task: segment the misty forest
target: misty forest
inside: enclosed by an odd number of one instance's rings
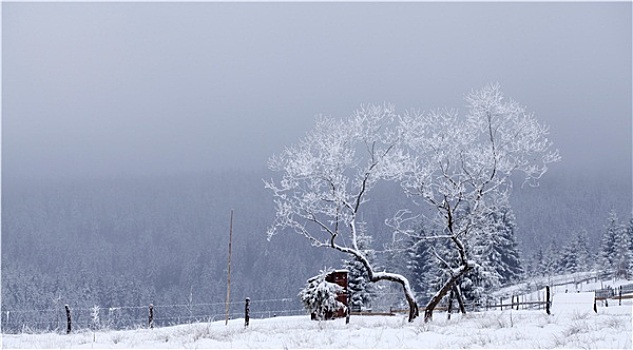
[[[361,310],[409,309],[411,320],[437,292],[458,286],[468,309],[474,310],[487,295],[503,286],[541,276],[596,270],[629,276],[633,265],[632,249],[631,183],[625,174],[545,174],[547,167],[529,166],[530,159],[556,163],[560,158],[546,137],[548,130],[512,100],[506,101],[496,84],[469,94],[470,111],[465,119],[450,111],[399,115],[391,105],[363,106],[347,119],[318,118],[314,129],[298,145],[270,158],[270,168],[257,171],[224,171],[182,175],[38,181],[10,179],[3,181],[2,204],[2,326],[5,331],[61,328],[64,305],[71,305],[77,325],[89,328],[95,306],[102,310],[101,325],[117,329],[146,324],[148,304],[155,305],[157,326],[223,318],[226,298],[229,228],[232,234],[230,317],[241,315],[244,298],[252,300],[251,309],[255,317],[304,314],[298,294],[309,278],[328,268],[350,270],[351,307]],[[399,148],[404,140],[420,142],[417,158],[408,158],[416,149]],[[464,136],[473,144],[455,142],[468,131],[481,129],[482,136]],[[448,219],[461,227],[455,235],[441,224]],[[484,187],[476,187],[476,178],[464,179],[479,168]],[[454,249],[456,242],[463,246],[463,269]],[[450,162],[455,155],[462,161],[454,175],[446,176],[455,169]],[[494,177],[504,176],[491,193],[487,186]],[[430,200],[425,207],[410,199],[418,195]],[[527,147],[519,141],[527,129],[530,133]],[[436,178],[449,179],[449,183],[428,186]],[[422,168],[440,163],[438,169],[424,174]],[[528,177],[517,176],[512,171],[523,167]],[[407,279],[405,294],[396,285]],[[476,202],[487,196],[493,198],[484,205]],[[451,198],[450,186],[456,186],[457,193]],[[231,210],[235,215],[231,226],[229,221]],[[521,152],[531,156],[520,161]],[[330,233],[324,241],[317,236]],[[342,234],[335,247],[334,237]]]

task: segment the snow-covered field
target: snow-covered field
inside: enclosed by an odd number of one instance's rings
[[[3,335],[2,348],[524,348],[589,348],[632,349],[632,307],[628,299],[626,305],[598,309],[598,313],[578,311],[558,312],[548,316],[544,311],[512,310],[480,312],[463,315],[453,313],[451,321],[447,320],[445,313],[436,313],[432,322],[425,325],[420,317],[413,323],[406,322],[405,316],[352,316],[347,326],[343,319],[321,322],[311,321],[308,316],[293,316],[264,319],[251,319],[251,327],[245,328],[242,319],[231,320],[226,327],[223,321],[152,329],[142,329],[122,331],[83,331],[68,335],[51,333],[33,334]]]

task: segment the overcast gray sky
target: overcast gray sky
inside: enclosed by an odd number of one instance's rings
[[[631,85],[631,3],[490,3],[2,3],[2,171],[5,176],[70,177],[162,174],[232,168],[263,169],[269,156],[299,139],[311,127],[317,113],[346,116],[362,103],[392,102],[400,112],[409,108],[464,107],[463,95],[490,82],[499,82],[506,95],[519,101],[551,127],[551,137],[563,156],[562,166],[572,169],[631,173],[632,94]]]

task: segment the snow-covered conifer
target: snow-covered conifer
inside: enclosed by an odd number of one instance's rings
[[[616,267],[616,262],[614,259],[616,255],[616,237],[619,231],[621,231],[619,221],[615,210],[611,210],[609,214],[601,242],[599,254],[599,267],[603,270],[610,271],[614,271]]]
[[[631,275],[630,272],[633,265],[633,252],[630,248],[631,244],[630,237],[627,231],[627,226],[621,225],[617,228],[614,244],[614,250],[613,265],[616,276],[629,279]]]
[[[560,258],[560,250],[557,243],[555,239],[552,239],[551,243],[545,251],[543,257],[543,273],[546,275],[551,275],[559,273],[563,271],[561,267]]]
[[[544,276],[544,255],[542,247],[539,245],[535,252],[533,254],[531,260],[529,264],[529,268],[530,276],[536,277],[537,276]]]
[[[327,268],[320,271],[319,275],[309,279],[306,287],[300,291],[299,295],[303,303],[305,308],[319,320],[325,319],[327,313],[335,311],[345,307],[341,302],[336,299],[337,295],[344,289],[337,284],[326,281],[326,277],[333,271]]]
[[[421,223],[419,231],[419,238],[407,237],[405,245],[407,248],[406,255],[402,256],[405,260],[405,266],[413,287],[420,302],[427,302],[431,295],[437,291],[441,274],[440,267],[440,263],[435,256],[434,251],[439,242],[426,232],[432,230]]]
[[[348,288],[350,295],[350,308],[354,311],[359,311],[369,306],[371,300],[375,290],[375,285],[370,283],[369,282],[367,271],[362,262],[352,256],[351,259],[343,259],[343,264],[345,269],[348,270]],[[374,252],[370,249],[369,249],[372,237],[367,235],[363,224],[359,228],[359,234],[357,239],[358,248],[365,253],[368,260],[372,263],[374,262]]]
[[[580,271],[587,271],[590,267],[591,264],[590,253],[587,246],[586,239],[586,230],[575,230],[572,234],[567,244],[564,245],[561,251],[559,263],[562,272],[574,273]]]

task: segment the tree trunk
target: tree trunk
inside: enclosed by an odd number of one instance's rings
[[[451,277],[435,295],[431,299],[427,304],[425,308],[424,322],[429,322],[432,318],[432,314],[435,308],[443,298],[453,287],[454,283],[471,268],[467,265],[463,265],[457,273],[451,276]]]
[[[459,305],[460,311],[463,315],[464,314],[466,313],[464,300],[459,285],[455,284],[454,287],[456,297]]]

